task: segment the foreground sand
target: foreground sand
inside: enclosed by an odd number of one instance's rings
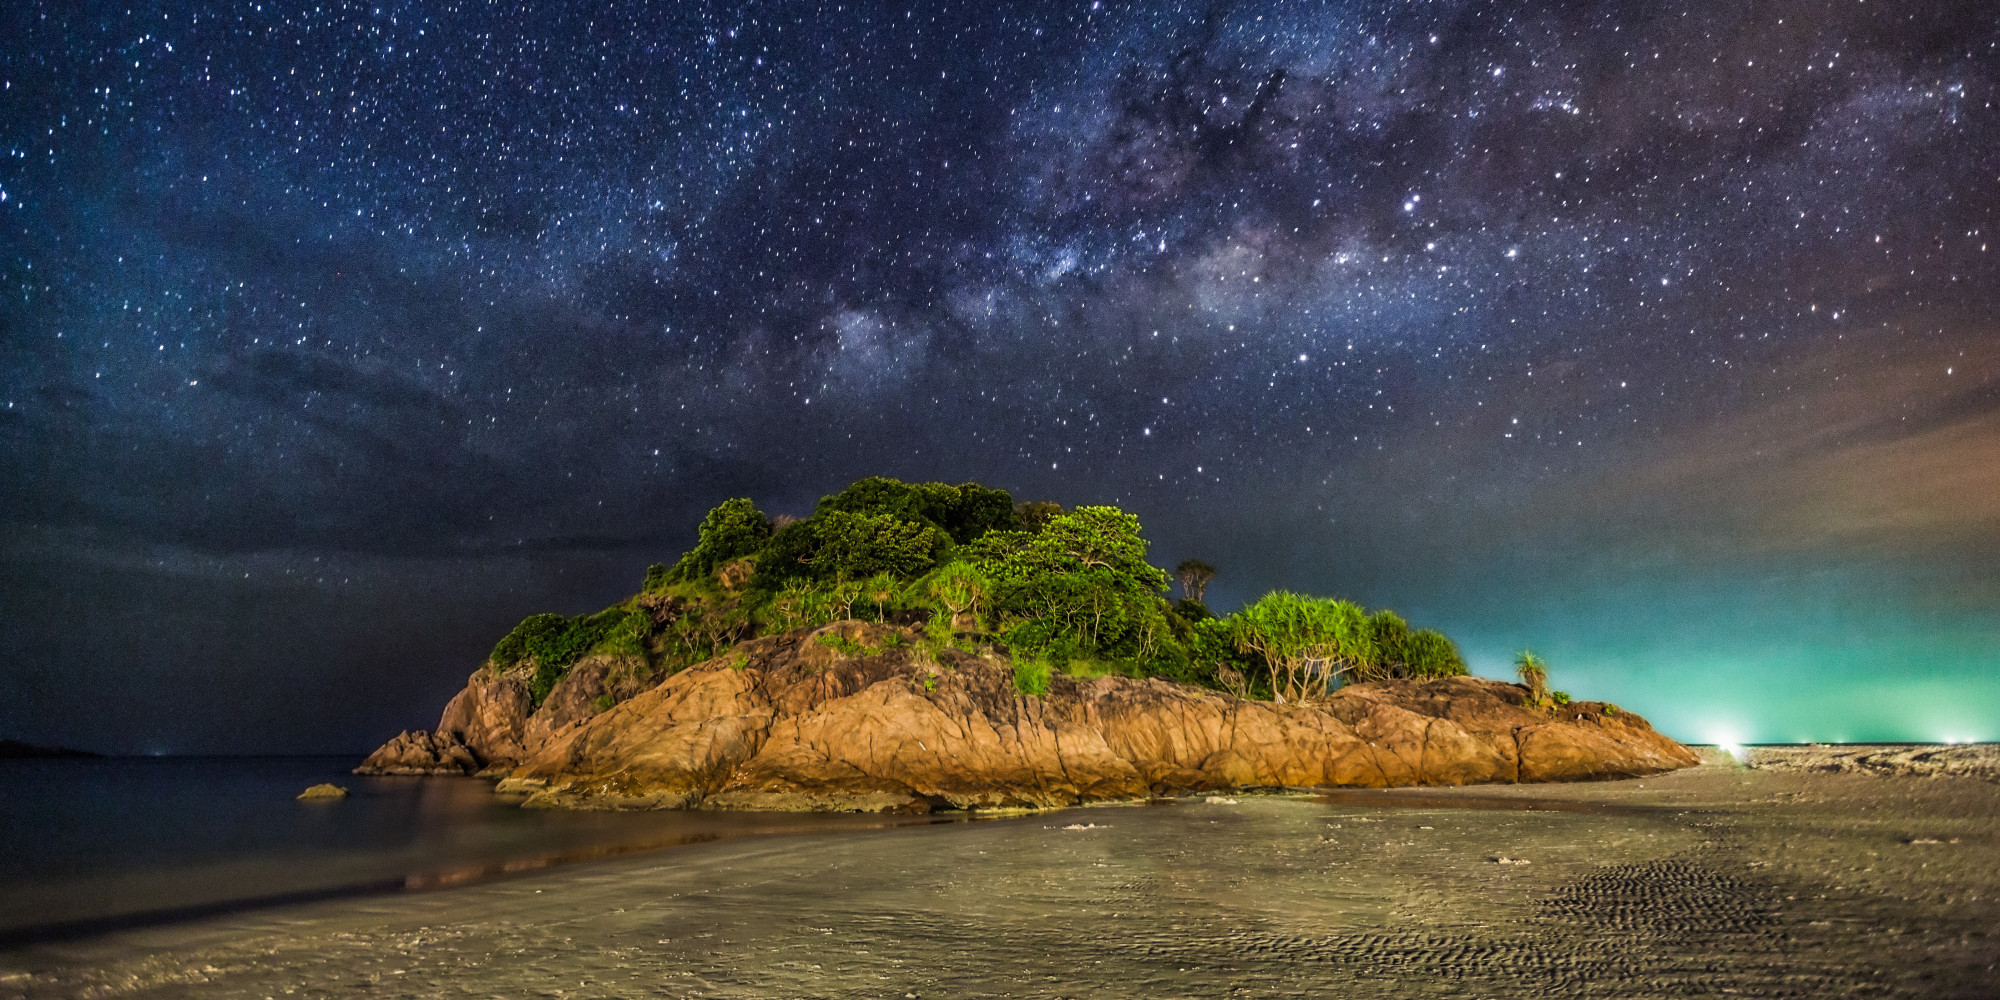
[[[705,844],[481,885],[265,911],[0,954],[0,996],[827,997],[1524,996],[1994,997],[2000,977],[2000,786],[1986,780],[1749,770],[1711,754],[1701,768],[1617,783],[1404,790],[1081,809],[981,823]]]

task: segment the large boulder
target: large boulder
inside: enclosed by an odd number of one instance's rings
[[[464,774],[509,769],[528,756],[526,737],[529,718],[534,709],[527,685],[527,670],[495,671],[490,664],[471,674],[465,687],[448,702],[434,731],[406,731],[383,745],[354,770],[360,774]]]
[[[1046,807],[1143,796],[1251,788],[1369,787],[1598,779],[1652,774],[1698,763],[1692,751],[1654,731],[1640,717],[1584,702],[1553,711],[1529,707],[1525,688],[1472,677],[1355,685],[1311,706],[1256,702],[1158,680],[1054,678],[1046,697],[1021,696],[1012,686],[1012,667],[1003,657],[946,651],[930,657],[913,649],[911,633],[889,626],[844,622],[751,641],[552,735],[501,783],[501,789],[530,792],[529,805],[592,808],[729,808],[852,811],[928,811],[943,808]]]

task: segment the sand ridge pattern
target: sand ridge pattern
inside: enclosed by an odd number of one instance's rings
[[[1780,770],[1861,773],[1891,776],[1942,778],[1975,778],[2000,783],[2000,744],[1977,744],[1894,746],[1879,745],[1780,747],[1759,747],[1748,751],[1748,766],[1762,770]]]
[[[1463,789],[1469,809],[1446,805],[1457,790],[1200,800],[864,833],[717,842],[470,887],[299,907],[0,954],[0,997],[532,996],[716,998],[823,997],[1617,997],[1992,997],[2000,955],[2000,787],[1857,775],[1746,771],[1712,757],[1703,767],[1635,782]],[[1531,804],[1562,796],[1586,808],[1492,808],[1510,793]]]

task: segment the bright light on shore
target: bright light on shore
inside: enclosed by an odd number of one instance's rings
[[[1733,731],[1722,731],[1709,734],[1710,741],[1722,752],[1740,762],[1746,761],[1748,757],[1748,751],[1742,744],[1738,735]]]

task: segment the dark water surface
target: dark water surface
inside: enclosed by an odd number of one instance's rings
[[[490,782],[469,778],[363,777],[346,773],[355,761],[347,756],[292,758],[128,758],[0,761],[0,945],[84,934],[120,926],[176,920],[251,906],[408,888],[426,888],[650,849],[752,834],[831,831],[930,821],[920,818],[681,812],[595,813],[519,809],[519,797],[494,795]],[[297,793],[321,781],[349,788],[346,800],[297,801]]]

